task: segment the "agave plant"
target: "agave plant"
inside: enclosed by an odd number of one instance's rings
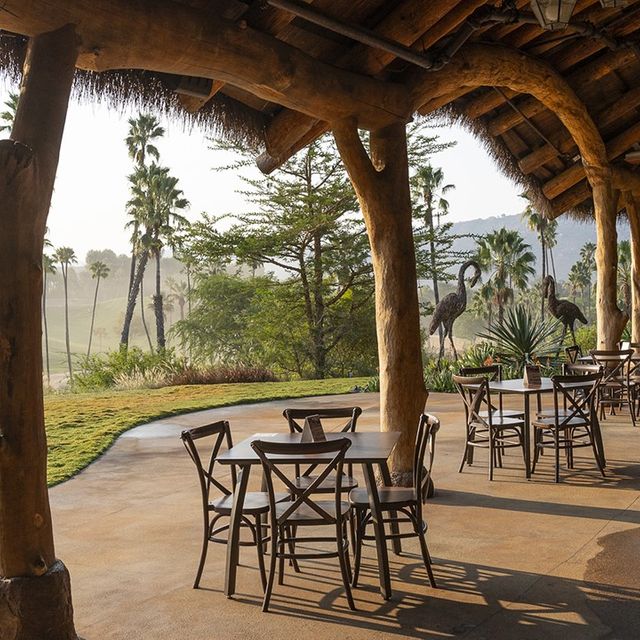
[[[492,324],[479,337],[488,341],[495,345],[497,355],[513,368],[514,373],[521,374],[527,357],[534,361],[539,361],[553,356],[560,350],[560,323],[556,320],[546,319],[535,316],[523,305],[517,305],[507,310],[502,324]]]

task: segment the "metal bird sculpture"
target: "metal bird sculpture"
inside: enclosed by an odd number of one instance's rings
[[[547,275],[544,280],[543,296],[548,299],[548,308],[551,314],[562,323],[563,329],[562,338],[559,344],[563,344],[566,334],[567,328],[571,331],[574,346],[576,343],[574,328],[575,320],[580,320],[582,323],[587,324],[587,320],[577,305],[567,300],[557,298],[555,291],[555,282],[553,276]]]
[[[435,309],[429,329],[429,335],[433,335],[437,331],[439,326],[442,325],[444,329],[444,337],[448,336],[453,350],[454,356],[457,361],[458,357],[453,340],[452,333],[453,325],[456,319],[466,310],[467,302],[467,296],[464,276],[467,269],[473,267],[475,272],[469,283],[470,287],[474,287],[481,275],[481,270],[479,264],[474,260],[469,260],[460,267],[458,275],[458,286],[457,291],[449,294],[439,301]],[[439,358],[441,359],[444,354],[444,339],[440,346],[440,351]]]

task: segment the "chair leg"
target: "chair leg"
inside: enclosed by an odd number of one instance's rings
[[[345,594],[348,602],[349,608],[354,611],[356,610],[349,581],[349,577],[348,562],[345,556],[348,553],[347,548],[347,539],[344,533],[342,526],[339,524],[336,531],[338,556],[340,565],[340,569],[345,590]]]
[[[357,522],[356,509],[352,508],[349,513],[348,523],[349,527],[350,541],[351,547],[355,554],[356,544],[356,536]]]
[[[358,580],[360,569],[363,540],[363,536],[365,531],[365,518],[366,512],[362,509],[356,509],[356,541],[354,559],[354,564],[352,580],[352,587],[357,587]]]
[[[209,539],[208,541],[209,526],[207,526],[204,533],[201,554],[199,563],[193,587],[195,589],[199,588],[199,585],[203,571],[206,559]]]
[[[282,527],[280,527],[279,536],[280,538],[278,546],[279,563],[278,578],[278,585],[284,585],[284,579],[285,561],[284,557],[285,549],[285,544],[284,539],[286,535],[286,530]]]
[[[560,476],[560,458],[559,437],[559,433],[558,429],[554,429],[555,458],[555,482],[559,484]]]
[[[263,543],[262,534],[262,524],[260,515],[256,515],[255,520],[255,529],[254,540],[256,545],[259,568],[263,591],[266,589],[266,573],[265,568]]]
[[[494,463],[495,446],[493,432],[492,434],[490,430],[489,435],[489,466],[490,464],[489,477],[490,481],[493,481]]]
[[[274,581],[276,570],[277,551],[278,539],[278,527],[274,526],[271,532],[271,543],[270,564],[266,587],[264,594],[262,611],[267,613],[273,588]]]
[[[425,534],[421,526],[418,536],[420,543],[421,550],[423,559],[430,583],[432,588],[437,588],[437,586],[434,575],[432,570],[431,561],[430,555],[428,551]]]
[[[465,447],[461,463],[459,469],[459,473],[461,473],[467,460],[468,451],[470,447],[469,447],[468,443],[465,443]]]
[[[295,556],[295,537],[297,533],[297,526],[293,525],[292,527],[287,527],[287,536],[289,539],[288,547],[289,545],[289,551],[292,556],[290,563],[296,573],[300,573],[300,569],[297,560]]]

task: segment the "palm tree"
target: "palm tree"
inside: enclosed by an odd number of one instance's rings
[[[505,308],[514,298],[514,290],[525,291],[529,282],[529,277],[535,274],[534,266],[535,256],[530,250],[530,245],[526,244],[518,231],[501,228],[486,235],[476,242],[478,246],[476,258],[483,271],[491,274],[489,280],[492,286],[493,296],[492,303],[497,306],[498,315],[497,320],[500,325],[503,321]]]
[[[161,290],[161,254],[166,242],[170,242],[174,228],[187,223],[186,219],[177,212],[188,207],[188,201],[182,197],[183,192],[177,188],[178,179],[169,175],[169,169],[153,164],[140,167],[130,177],[132,196],[127,206],[138,229],[138,251],[140,258],[129,297],[121,341],[121,345],[128,344],[128,333],[135,303],[149,256],[155,257],[156,269],[154,302],[157,336],[157,348],[162,351],[165,347],[164,319],[162,307],[163,301]],[[140,232],[144,226],[144,233]]]
[[[588,278],[587,295],[587,302],[586,307],[589,312],[587,315],[588,319],[591,312],[591,295],[592,289],[591,274],[595,267],[595,259],[596,245],[591,242],[584,244],[580,252],[580,257],[585,269],[585,272]]]
[[[95,316],[100,280],[109,276],[110,269],[104,262],[96,261],[89,265],[89,269],[91,273],[92,278],[96,280],[96,285],[94,295],[89,339],[87,353],[87,358],[90,356]]]
[[[629,240],[625,240],[618,243],[618,283],[625,310],[631,317],[631,306],[632,302],[631,297],[631,249]]]
[[[180,321],[184,320],[184,308],[187,303],[189,294],[189,288],[188,283],[181,281],[178,282],[171,278],[170,277],[167,281],[170,292],[167,296],[167,301],[175,302],[178,306],[180,315]]]
[[[43,319],[45,343],[45,351],[46,367],[47,383],[50,387],[50,360],[48,334],[47,305],[48,274],[54,275],[57,271],[55,258],[43,253],[43,288],[42,303]],[[45,243],[51,244],[45,239]]]
[[[19,97],[19,94],[14,92],[9,92],[9,98],[4,103],[6,110],[0,113],[0,121],[4,122],[4,124],[0,124],[0,132],[11,131],[15,117],[17,109]]]
[[[69,328],[68,295],[68,273],[69,265],[73,263],[77,263],[77,258],[73,249],[69,247],[60,247],[55,252],[54,257],[60,264],[64,287],[65,317],[65,336],[69,379],[69,383],[72,384],[73,378],[70,347]]]
[[[129,155],[133,160],[138,168],[146,166],[146,160],[149,155],[157,161],[159,160],[159,152],[156,146],[152,142],[164,136],[165,131],[158,121],[153,115],[140,113],[136,118],[131,118],[128,120],[129,126],[129,131],[125,140],[128,150]],[[132,239],[132,243],[133,247],[131,261],[129,285],[129,291],[131,289],[135,275],[136,265],[136,255],[135,246],[138,234],[138,227],[134,220]]]
[[[456,187],[452,184],[444,184],[444,171],[440,168],[435,168],[428,164],[419,168],[412,179],[413,186],[419,193],[423,200],[425,224],[429,233],[429,247],[435,306],[440,301],[435,242],[435,231],[440,225],[440,217],[447,214],[449,207],[449,203],[443,196],[448,192]],[[441,325],[439,331],[440,349],[442,352],[444,341],[444,335]],[[434,216],[437,220],[434,226]]]
[[[529,229],[536,232],[541,245],[541,262],[542,270],[541,277],[543,282],[549,271],[549,261],[551,262],[554,279],[556,278],[552,249],[556,245],[557,221],[551,220],[543,214],[535,210],[533,206],[529,204],[521,215],[522,219],[526,221]],[[544,308],[545,298],[541,295],[541,315],[544,316]]]

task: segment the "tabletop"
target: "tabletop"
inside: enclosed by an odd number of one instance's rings
[[[618,355],[599,356],[597,360],[601,362],[610,361],[616,361],[625,360],[627,356]],[[580,356],[578,359],[579,362],[584,363],[594,363],[594,357],[590,355]],[[640,363],[640,354],[633,354],[630,359],[633,363]]]
[[[357,432],[353,433],[326,433],[327,440],[346,438],[352,441],[352,445],[345,453],[345,462],[358,463],[382,463],[387,460],[400,437],[400,432]],[[261,463],[258,457],[251,447],[251,443],[256,440],[265,440],[273,442],[290,443],[300,443],[301,433],[255,433],[218,456],[216,460],[219,464],[252,465]],[[307,460],[310,464],[318,460],[330,460],[335,454],[311,454],[304,456],[296,456],[296,461]],[[286,461],[286,456],[273,456],[282,461]]]
[[[507,394],[529,394],[551,392],[553,391],[553,381],[549,378],[541,378],[541,384],[534,386],[525,386],[524,378],[516,379],[498,381],[489,381],[489,387],[492,392],[495,392]]]

